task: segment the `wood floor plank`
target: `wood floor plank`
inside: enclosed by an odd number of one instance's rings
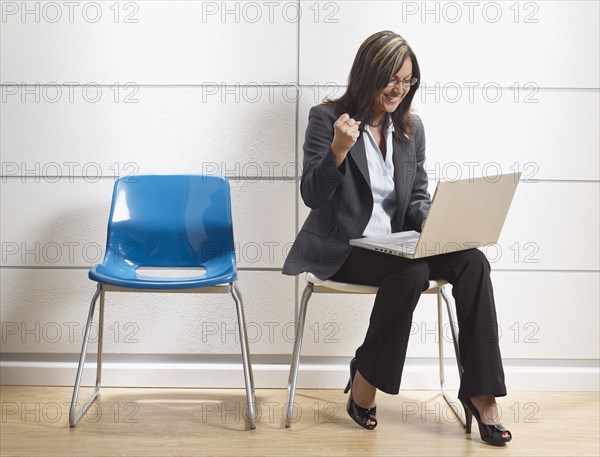
[[[363,430],[353,423],[344,410],[347,397],[339,390],[299,390],[297,397],[297,416],[291,428],[285,430],[283,422],[287,392],[282,389],[257,389],[257,400],[260,416],[256,430],[248,430],[246,418],[244,390],[105,388],[97,401],[75,429],[68,427],[68,411],[72,389],[63,387],[1,386],[0,391],[1,410],[0,455],[5,456],[109,456],[114,455],[147,456],[167,455],[260,456],[304,455],[343,456],[488,456],[600,456],[600,394],[596,392],[521,392],[499,399],[503,424],[513,432],[513,441],[501,449],[486,445],[480,440],[475,423],[472,435],[466,435],[439,393],[431,391],[401,391],[398,396],[378,395],[378,428],[374,431]]]

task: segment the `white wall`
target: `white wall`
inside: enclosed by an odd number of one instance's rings
[[[2,384],[71,384],[89,302],[96,285],[87,278],[87,269],[101,260],[112,186],[116,175],[148,173],[207,173],[228,176],[231,184],[241,287],[244,297],[258,387],[285,387],[291,350],[291,325],[304,281],[280,275],[286,250],[307,213],[297,192],[308,109],[324,97],[341,94],[355,53],[362,40],[375,31],[391,29],[405,36],[419,55],[423,84],[414,106],[425,122],[430,186],[440,179],[518,170],[524,172],[498,247],[485,250],[491,260],[508,389],[598,389],[599,311],[599,3],[592,1],[482,2],[442,2],[358,1],[319,2],[311,1],[267,2],[136,1],[116,2],[1,2],[0,36],[2,97],[1,113],[1,304]],[[208,297],[108,294],[105,385],[242,386],[233,305],[226,296]],[[309,362],[299,384],[323,387],[342,387],[348,359],[363,339],[373,297],[312,296],[303,352]],[[432,331],[437,320],[433,297],[424,297],[416,311],[403,388],[435,388],[436,340]]]

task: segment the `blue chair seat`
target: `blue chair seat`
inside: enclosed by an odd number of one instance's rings
[[[211,268],[201,267],[206,268],[206,273],[201,276],[196,275],[190,276],[184,276],[173,278],[138,274],[136,266],[125,266],[121,264],[110,264],[105,264],[97,265],[89,271],[89,278],[94,281],[124,288],[141,289],[173,290],[180,289],[190,289],[199,288],[231,283],[237,279],[237,275],[235,271],[230,268],[225,268],[221,265],[217,264]]]

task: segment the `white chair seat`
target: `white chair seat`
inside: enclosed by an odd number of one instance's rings
[[[336,281],[321,279],[311,273],[306,273],[306,280],[320,288],[315,292],[326,293],[344,293],[367,294],[376,294],[378,291],[378,287],[358,284],[345,283]],[[442,286],[449,284],[444,280],[430,280],[428,289],[422,292],[424,294],[428,294],[437,293],[437,289]]]

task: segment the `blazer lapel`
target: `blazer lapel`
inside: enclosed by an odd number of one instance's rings
[[[370,179],[365,147],[363,137],[364,133],[363,131],[355,144],[350,150],[349,153],[369,186],[370,188]]]
[[[411,149],[412,142],[401,142],[394,137],[393,143],[394,153],[393,157],[394,165],[394,170],[395,188],[397,200],[397,221],[400,227],[410,198],[414,176],[416,172],[416,161],[414,153]]]

